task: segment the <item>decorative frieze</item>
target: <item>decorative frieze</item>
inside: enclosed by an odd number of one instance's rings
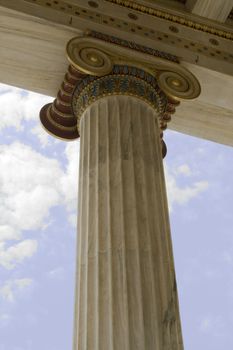
[[[209,25],[203,24],[199,21],[193,19],[187,18],[183,15],[175,15],[164,10],[157,9],[150,6],[146,6],[140,3],[140,1],[124,0],[104,0],[104,1],[118,5],[128,9],[138,11],[138,12],[159,18],[164,19],[168,21],[200,31],[221,37],[225,39],[232,40],[233,38],[233,33],[225,30],[221,30],[213,26]]]

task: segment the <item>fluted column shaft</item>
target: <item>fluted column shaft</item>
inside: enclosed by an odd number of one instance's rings
[[[111,96],[100,99],[87,108],[80,121],[80,132],[81,136],[78,221],[78,248],[74,346],[74,350],[183,350],[170,232],[165,185],[163,170],[160,132],[155,111],[144,102],[134,97],[126,96]]]

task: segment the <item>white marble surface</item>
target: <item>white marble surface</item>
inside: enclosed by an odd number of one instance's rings
[[[86,110],[81,120],[81,147],[79,189],[79,201],[77,290],[75,312],[76,316],[74,342],[74,350],[183,350],[171,241],[161,150],[161,144],[155,111],[143,102],[133,97],[121,96],[113,96],[99,100]]]

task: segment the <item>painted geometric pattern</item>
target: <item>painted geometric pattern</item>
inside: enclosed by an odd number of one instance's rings
[[[134,42],[129,41],[112,36],[94,31],[92,31],[88,33],[88,37],[89,36],[102,40],[106,42],[109,42],[122,47],[126,47],[137,51],[151,55],[156,57],[160,57],[164,59],[178,63],[179,62],[178,58],[174,55],[161,51],[141,45],[138,44]]]
[[[74,91],[73,100],[73,109],[75,116],[79,119],[84,110],[92,103],[96,100],[106,96],[121,94],[122,95],[129,95],[137,97],[145,101],[153,107],[158,113],[158,115],[162,114],[165,110],[168,101],[166,96],[160,89],[155,78],[148,73],[140,69],[133,67],[115,65],[112,71],[109,75],[101,77],[88,76],[79,83]]]

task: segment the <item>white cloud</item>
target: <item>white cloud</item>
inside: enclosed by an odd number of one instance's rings
[[[177,180],[177,174],[179,171],[177,172],[177,168],[173,170],[173,172],[165,163],[165,174],[167,191],[168,195],[169,208],[172,212],[173,207],[175,203],[180,204],[180,205],[185,204],[192,199],[196,197],[207,189],[209,185],[207,181],[202,181],[192,182],[191,184],[183,186],[179,186]],[[189,168],[183,167],[182,170],[184,175],[184,171],[187,174]],[[179,167],[178,167],[179,170],[181,168]],[[186,169],[185,171],[183,170]]]
[[[187,164],[183,164],[179,166],[178,166],[176,170],[176,174],[181,174],[186,176],[190,176],[192,173],[190,168]]]
[[[6,301],[10,302],[14,302],[17,295],[21,293],[26,289],[32,285],[33,281],[32,279],[28,278],[22,278],[24,279],[20,279],[10,280],[6,281],[1,287],[0,285],[0,298]]]
[[[77,227],[77,213],[75,212],[76,213],[71,213],[68,218],[68,220],[71,226],[76,227]]]
[[[12,227],[8,224],[4,225],[4,224],[0,226],[0,243],[9,240],[16,240],[20,239],[20,235],[19,232]]]
[[[53,100],[51,97],[44,96],[31,92],[26,92],[22,93],[22,90],[13,87],[9,87],[0,83],[0,103],[1,107],[0,118],[0,130],[6,127],[14,127],[19,130],[23,128],[22,124],[23,120],[38,120],[38,113],[43,105]]]
[[[33,256],[37,250],[38,245],[36,240],[32,240],[26,239],[28,240],[23,240],[20,242],[16,244],[11,245],[10,247],[6,247],[6,243],[1,243],[0,246],[0,266],[1,266],[7,269],[11,269],[15,267],[15,266],[23,261],[27,258],[29,258]]]
[[[16,89],[18,91],[19,89],[12,86],[0,83],[0,93],[2,94],[7,92],[11,92],[9,91]]]
[[[1,214],[0,219],[0,242],[3,242],[23,239],[22,232],[26,230],[30,230],[43,229],[48,222],[50,209],[55,206],[63,204],[66,206],[71,223],[76,209],[78,180],[78,145],[76,142],[67,144],[65,151],[67,158],[67,165],[65,171],[56,159],[46,157],[35,151],[30,147],[18,142],[8,145],[4,145],[0,146],[0,166],[1,170],[0,175],[0,210]],[[1,245],[0,254],[0,264],[6,268],[11,268],[36,252],[35,243],[31,252],[25,253],[22,248],[31,241],[23,241],[16,245],[12,245],[7,249],[5,244]],[[24,242],[23,247],[19,244]]]
[[[31,130],[32,133],[37,136],[43,148],[49,145],[50,143],[50,135],[44,130],[43,126],[39,123],[33,128]],[[39,119],[39,116],[38,117]]]
[[[6,230],[11,238],[15,235],[20,235],[16,232],[23,230],[38,229],[49,213],[49,209],[53,206],[59,203],[59,185],[60,179],[63,175],[59,162],[55,160],[43,156],[28,146],[18,142],[12,144],[0,146],[0,192],[1,190],[0,207],[1,214],[0,221],[0,232],[6,236]],[[5,234],[1,232],[6,229]],[[9,222],[11,228],[9,230]]]

